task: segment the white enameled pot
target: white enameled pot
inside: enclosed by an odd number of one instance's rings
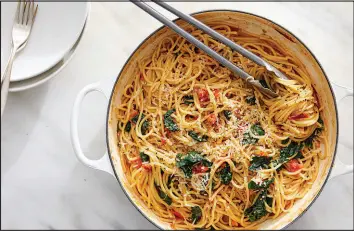
[[[164,38],[174,33],[166,27],[161,27],[142,42],[139,47],[135,50],[122,69],[117,78],[91,84],[83,88],[79,93],[74,104],[71,121],[71,137],[73,146],[78,159],[87,166],[96,169],[107,172],[116,178],[122,187],[124,192],[138,210],[151,222],[159,228],[164,229],[171,229],[168,223],[163,222],[150,210],[126,187],[127,181],[123,172],[117,148],[116,126],[117,120],[113,111],[113,106],[120,104],[120,93],[129,79],[136,71],[136,61],[145,56],[151,54],[154,48]],[[291,211],[282,215],[274,220],[268,220],[261,224],[260,229],[283,229],[293,222],[305,212],[319,195],[328,179],[332,179],[337,176],[353,172],[353,165],[346,165],[337,159],[335,159],[337,149],[338,137],[338,124],[337,103],[344,98],[348,96],[353,96],[353,90],[345,87],[340,86],[334,83],[330,83],[319,63],[305,45],[291,33],[280,26],[266,19],[252,14],[235,11],[224,10],[222,11],[210,11],[194,14],[195,17],[207,24],[227,24],[253,33],[260,36],[271,36],[275,41],[301,60],[309,73],[314,86],[318,94],[321,105],[325,105],[323,112],[323,117],[325,125],[328,130],[328,141],[329,145],[327,158],[320,162],[320,167],[318,176],[310,191],[301,199],[297,201]],[[87,94],[94,91],[98,91],[105,95],[108,101],[106,125],[106,131],[107,151],[100,160],[92,160],[86,157],[80,146],[77,126],[80,106],[83,100]],[[175,20],[179,25],[183,27],[187,24],[180,20]]]

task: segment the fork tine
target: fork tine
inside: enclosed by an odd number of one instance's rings
[[[21,0],[18,0],[18,2],[15,16],[15,20],[14,21],[18,23],[20,22],[20,17],[19,19],[20,14],[19,14],[21,6]]]
[[[30,15],[32,14],[31,10],[31,6],[33,5],[33,1],[30,0],[28,3],[27,15],[26,24],[27,25],[29,21]],[[32,8],[33,11],[33,6]]]
[[[26,11],[27,3],[28,2],[24,1],[24,4],[22,16],[21,24],[24,24],[24,22]]]
[[[31,12],[31,14],[29,18],[28,25],[32,26],[34,22],[37,12],[38,8],[38,4],[34,3],[34,1],[32,0],[31,3],[32,7]]]

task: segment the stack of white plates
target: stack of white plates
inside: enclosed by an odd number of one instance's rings
[[[29,39],[25,48],[17,54],[13,66],[9,91],[22,91],[39,85],[47,81],[53,77],[64,68],[73,56],[85,30],[86,23],[90,9],[90,3],[84,2],[38,2],[38,10],[35,22]],[[11,49],[12,32],[12,28],[17,5],[17,2],[1,2],[1,77],[6,66]]]

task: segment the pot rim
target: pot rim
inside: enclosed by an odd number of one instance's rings
[[[302,212],[295,217],[292,221],[285,225],[282,229],[286,229],[288,227],[305,214],[311,206],[312,206],[323,190],[328,180],[332,170],[335,160],[337,151],[338,143],[339,123],[338,118],[338,114],[337,103],[335,95],[329,80],[322,66],[319,61],[311,50],[295,35],[287,29],[281,25],[265,17],[252,13],[242,11],[238,10],[222,9],[212,9],[192,13],[189,15],[196,15],[204,13],[213,12],[233,12],[252,16],[268,21],[284,30],[295,38],[296,38],[299,43],[306,48],[306,49],[312,56],[316,62],[319,66],[326,80],[331,92],[333,98],[335,111],[336,125],[336,139],[333,154],[332,162],[329,167],[327,175],[322,185],[317,194],[313,199]],[[107,108],[106,123],[106,138],[107,150],[110,162],[115,176],[124,193],[129,200],[138,211],[152,224],[160,230],[165,230],[150,219],[133,201],[127,192],[127,191],[117,174],[113,162],[111,155],[111,149],[110,149],[108,133],[110,109],[111,107],[114,90],[120,78],[122,72],[132,57],[139,48],[151,37],[159,31],[166,27],[168,27],[164,25],[162,25],[147,36],[134,50],[124,64],[121,69],[114,83],[109,100]],[[175,22],[179,20],[184,20],[179,17],[171,21]]]

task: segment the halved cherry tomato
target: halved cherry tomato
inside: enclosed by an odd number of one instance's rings
[[[291,115],[289,116],[289,120],[295,120],[299,119],[308,118],[309,116],[309,115],[305,113],[301,113],[296,115]]]
[[[148,171],[151,171],[152,170],[152,166],[149,164],[142,164],[142,168],[143,168]]]
[[[295,172],[302,168],[303,167],[302,164],[299,163],[298,160],[295,159],[291,159],[286,165],[286,169],[290,172]]]
[[[214,114],[210,114],[206,120],[211,126],[215,126],[217,123],[217,116]]]
[[[206,89],[196,88],[195,91],[197,93],[199,100],[201,103],[208,102],[210,101],[209,94],[207,90]]]
[[[166,137],[169,138],[171,134],[171,131],[166,128],[164,130],[166,134]]]
[[[136,110],[132,109],[130,112],[130,118],[132,118],[139,114],[140,113]]]
[[[241,119],[242,118],[242,114],[240,109],[238,108],[237,107],[234,111],[234,113],[236,117],[236,118]]]
[[[142,161],[140,157],[136,159],[137,160],[132,161],[135,165],[135,166],[138,170],[142,165]]]
[[[207,167],[202,165],[202,164],[198,164],[196,165],[192,168],[192,172],[195,174],[208,172],[207,171],[210,169]]]
[[[233,220],[232,219],[231,224],[232,226],[237,227],[238,226],[238,222],[237,222]]]
[[[213,92],[215,98],[218,99],[220,96],[220,90],[219,89],[215,89],[211,91]]]
[[[161,140],[161,144],[164,145],[165,145],[167,141],[165,140],[167,139],[163,138]]]
[[[184,219],[184,218],[181,213],[180,213],[177,211],[173,210],[171,211],[173,215],[174,215],[176,219]]]

